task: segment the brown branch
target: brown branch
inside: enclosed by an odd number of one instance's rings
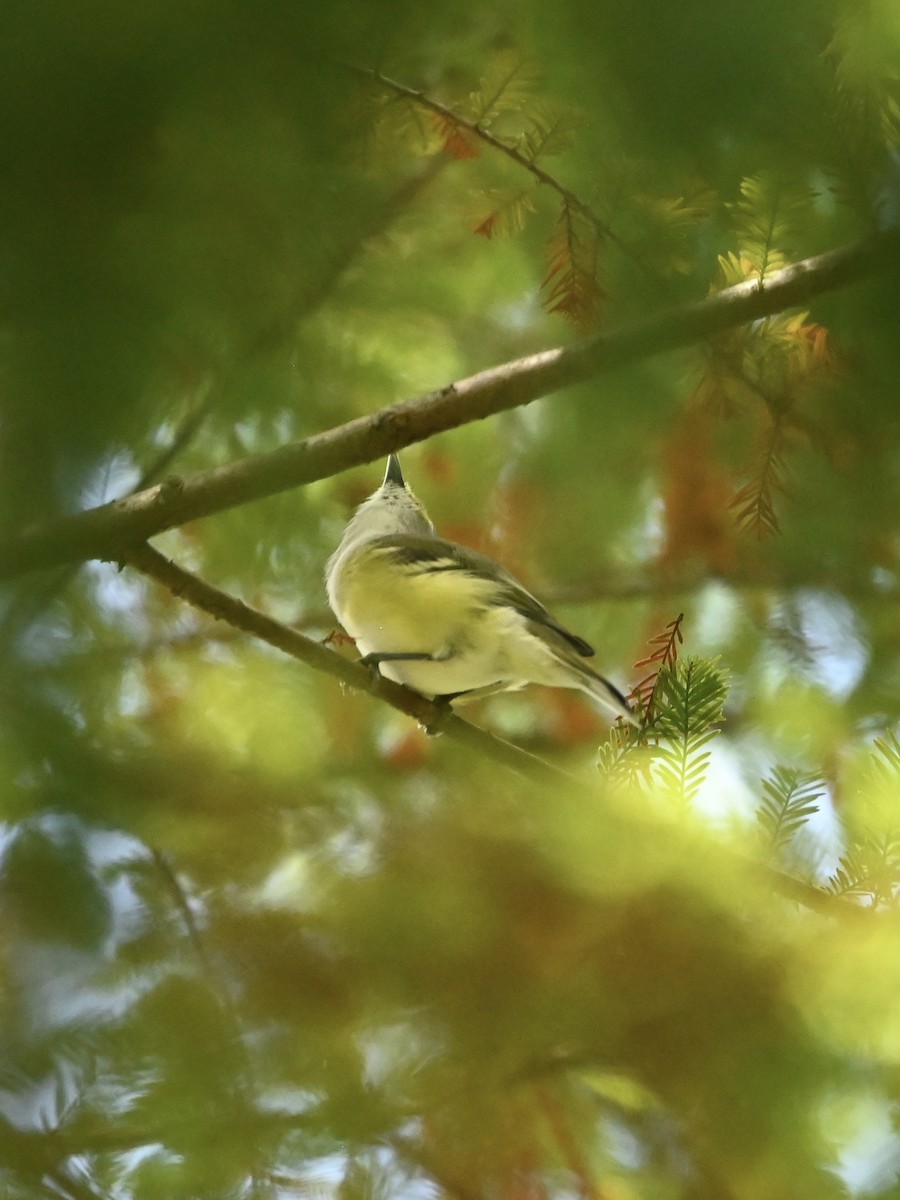
[[[172,478],[135,495],[84,512],[34,525],[0,545],[0,580],[33,569],[94,558],[119,559],[129,546],[191,520],[286,490],[380,458],[433,435],[533,401],[559,389],[638,360],[697,341],[731,327],[808,301],[814,296],[856,283],[870,274],[896,266],[900,235],[896,230],[800,262],[772,274],[763,286],[751,279],[703,299],[604,334],[585,344],[548,350],[497,366],[418,398],[402,402],[301,441],[183,478]]]
[[[222,591],[171,561],[152,547],[146,544],[131,549],[122,557],[125,562],[143,574],[152,578],[188,603],[277,648],[287,654],[357,690],[365,691],[414,719],[430,731],[442,733],[481,754],[523,775],[557,782],[570,779],[566,773],[537,757],[461,719],[447,705],[433,702],[413,691],[380,676],[376,676],[357,663],[345,659],[331,650]]]

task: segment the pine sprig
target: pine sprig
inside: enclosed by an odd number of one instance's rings
[[[754,399],[751,389],[739,372],[745,354],[746,330],[740,329],[717,336],[698,348],[699,366],[688,405],[708,413],[717,420],[729,420],[744,412]]]
[[[900,784],[900,740],[893,734],[887,737],[876,739],[862,780],[858,801],[865,818],[857,824],[857,830],[828,883],[829,891],[846,896],[869,897],[873,906],[895,905],[900,895]]]
[[[451,114],[433,112],[428,114],[432,125],[440,140],[441,148],[449,157],[455,160],[462,160],[476,158],[479,154],[479,148],[472,136]]]
[[[489,239],[496,237],[516,235],[523,229],[530,215],[536,212],[533,196],[533,189],[511,190],[492,189],[478,193],[476,198],[480,207],[479,215],[473,227],[473,232]],[[487,215],[481,215],[486,207]]]
[[[607,777],[610,782],[629,788],[648,785],[652,782],[652,771],[657,747],[644,743],[643,732],[623,722],[618,722],[612,726],[605,742],[599,747],[597,762],[598,770]]]
[[[763,782],[763,796],[756,814],[763,851],[766,857],[774,857],[787,846],[797,832],[818,809],[817,801],[823,794],[821,778],[804,774],[785,767],[776,767],[771,776]]]
[[[779,532],[779,521],[776,509],[776,497],[787,493],[784,458],[785,442],[783,421],[772,419],[749,471],[749,478],[732,499],[729,507],[734,511],[738,526],[752,533],[759,540]]]
[[[449,108],[431,109],[430,119],[441,140],[442,149],[453,158],[460,160],[478,157],[480,153],[477,134],[473,130],[473,126],[486,134],[499,118],[507,114],[519,114],[531,100],[537,71],[534,64],[516,54],[504,52],[495,58],[476,90],[472,91],[457,112]]]
[[[643,678],[633,687],[629,697],[640,708],[645,726],[653,722],[654,698],[661,669],[674,670],[677,661],[679,646],[683,644],[684,639],[681,627],[684,617],[683,611],[672,621],[667,624],[663,632],[650,639],[649,645],[656,648],[648,656],[639,660],[634,665],[636,669],[652,665],[655,669]]]
[[[598,327],[605,294],[598,280],[598,264],[601,239],[597,226],[586,218],[581,208],[564,201],[554,232],[546,247],[547,269],[542,285],[545,306],[548,312],[561,314],[578,333],[590,333]]]
[[[875,752],[870,764],[870,770],[871,776],[876,785],[895,792],[900,791],[900,743],[896,735],[892,734],[884,738],[876,738],[873,743]]]
[[[855,128],[876,132],[883,144],[894,147],[900,142],[900,86],[892,38],[884,38],[876,6],[852,6],[847,17],[837,23],[832,40],[826,48],[824,57],[833,64],[836,92],[846,112],[854,118]]]
[[[521,112],[532,99],[539,71],[536,63],[515,51],[502,51],[496,55],[479,83],[478,88],[470,93],[464,107],[464,115],[468,116],[476,123],[487,130],[502,114]]]
[[[597,766],[601,773],[611,776],[618,771],[633,743],[632,730],[623,723],[618,722],[611,727],[606,741],[599,746],[598,753]]]
[[[432,156],[442,148],[440,128],[432,119],[432,115],[404,95],[389,95],[376,89],[371,81],[365,80],[360,106],[365,115],[366,137],[365,153],[368,159],[377,163],[388,157],[395,159],[399,148],[416,156]]]
[[[800,424],[796,402],[803,393],[838,376],[841,370],[840,362],[832,347],[828,330],[817,322],[809,320],[809,311],[775,314],[737,331],[731,331],[714,339],[706,353],[700,391],[719,396],[718,408],[724,413],[743,407],[742,398],[754,397],[763,401],[774,417],[781,416]],[[716,288],[758,280],[760,275],[748,257],[730,252],[719,257],[720,276]]]
[[[727,687],[725,672],[712,660],[693,657],[678,663],[674,670],[667,668],[661,669],[656,694],[657,711],[654,730],[660,740],[656,750],[655,768],[657,780],[662,787],[685,803],[690,803],[695,797],[705,777],[710,755],[706,747],[718,732],[717,724],[722,718]]]
[[[729,505],[738,526],[761,540],[780,531],[777,503],[787,492],[787,454],[796,442],[813,440],[820,435],[803,400],[839,376],[842,368],[832,348],[828,331],[805,312],[775,314],[715,339],[705,350],[702,370],[692,401],[723,420],[746,412],[756,424],[756,450]],[[719,256],[720,282],[725,286],[761,279],[760,259],[743,251]],[[765,251],[772,266],[771,247]]]
[[[813,198],[810,188],[789,186],[782,178],[771,172],[762,172],[743,179],[740,185],[740,199],[729,206],[742,257],[749,259],[761,282],[768,271],[779,269],[787,265],[803,227],[804,219],[808,218]]]
[[[529,126],[519,135],[518,144],[524,158],[533,163],[539,158],[557,155],[565,152],[570,147],[574,133],[583,123],[581,116],[572,110],[544,104],[534,104],[524,115]]]
[[[640,233],[638,243],[644,258],[653,263],[655,269],[664,276],[688,274],[695,267],[699,246],[698,231],[702,222],[709,217],[714,201],[712,194],[704,190],[692,196],[668,196],[645,192],[634,195],[634,211]]]
[[[638,661],[634,666],[639,667],[653,664],[657,668],[633,688],[629,696],[639,709],[641,717],[641,726],[639,730],[619,722],[611,728],[609,736],[598,752],[598,768],[612,780],[631,786],[651,783],[653,766],[657,755],[657,747],[646,743],[646,732],[653,723],[655,711],[655,692],[662,670],[674,671],[678,658],[679,647],[683,642],[682,623],[685,615],[681,612],[661,633],[650,639],[649,645],[654,648],[650,655]]]
[[[767,318],[767,336],[783,351],[785,383],[792,389],[840,373],[840,365],[833,350],[828,330],[817,322],[808,320],[809,311]]]
[[[869,897],[873,905],[890,904],[895,903],[900,885],[900,828],[891,832],[864,836],[851,847],[841,858],[837,869],[828,881],[827,889],[835,895]]]
[[[674,670],[666,668],[660,672],[658,691],[659,710],[657,715],[656,730],[660,737],[687,739],[706,735],[713,724],[721,719],[726,692],[725,672],[713,660],[692,657],[678,663]]]

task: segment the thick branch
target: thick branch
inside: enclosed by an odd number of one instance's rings
[[[130,549],[123,560],[142,573],[152,578],[192,605],[273,646],[319,671],[329,674],[344,684],[377,697],[431,730],[438,731],[495,761],[524,775],[558,781],[568,778],[565,773],[531,754],[461,719],[445,705],[436,704],[415,692],[382,677],[376,677],[359,664],[345,659],[328,648],[238,600],[177,565],[147,544]]]
[[[875,271],[895,266],[900,234],[894,231],[805,260],[770,275],[763,285],[750,280],[698,301],[604,334],[586,344],[548,350],[492,368],[434,392],[395,405],[299,442],[180,479],[174,478],[132,496],[81,513],[32,526],[0,546],[0,580],[29,570],[94,558],[119,559],[128,547],[182,523],[286,490],[374,460],[433,435],[533,401],[559,389],[651,355],[691,343],[731,327],[805,303],[817,295],[857,282]]]

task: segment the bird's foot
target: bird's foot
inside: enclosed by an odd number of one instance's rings
[[[382,662],[401,661],[435,661],[434,656],[425,652],[372,652],[360,658],[360,663],[370,669],[377,669]]]
[[[420,722],[420,727],[428,737],[439,737],[443,731],[442,726],[446,717],[452,713],[451,702],[457,694],[453,694],[437,696],[432,699],[432,703],[437,711],[433,720]]]

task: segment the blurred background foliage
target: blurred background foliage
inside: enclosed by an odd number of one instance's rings
[[[174,1200],[243,1197],[764,1200],[898,1194],[900,754],[898,277],[889,273],[687,351],[659,356],[405,452],[405,471],[443,532],[502,558],[596,646],[602,668],[627,688],[658,669],[677,615],[686,644],[660,695],[668,720],[659,752],[631,753],[577,697],[538,691],[486,701],[472,719],[568,768],[557,788],[520,779],[196,612],[139,575],[104,564],[20,579],[3,594],[0,885],[0,1189],[4,1196]],[[1,518],[5,535],[42,516],[86,508],[173,471],[187,473],[283,444],[504,361],[645,315],[892,225],[900,207],[900,15],[893,0],[514,2],[499,5],[199,0],[189,5],[6,0],[0,56]],[[350,510],[378,481],[376,465],[193,523],[158,540],[162,549],[209,580],[318,638],[333,630],[320,575]],[[812,906],[786,899],[775,868],[833,896]]]

